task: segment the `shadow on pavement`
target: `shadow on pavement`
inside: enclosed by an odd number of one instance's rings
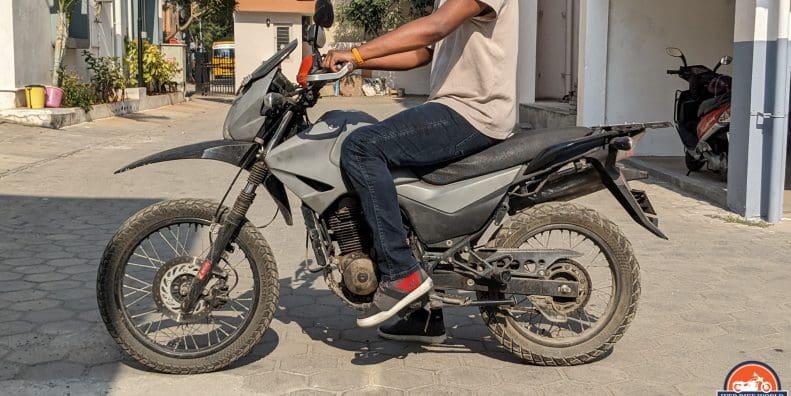
[[[19,196],[0,195],[0,330],[0,380],[64,381],[89,378],[99,383],[111,384],[120,375],[144,369],[122,353],[107,332],[98,312],[96,297],[96,272],[105,246],[122,222],[141,209],[155,203],[157,199],[82,198]],[[272,326],[252,353],[233,365],[232,369],[255,370],[263,365],[275,364],[276,358],[267,359],[271,353],[286,354],[296,337],[313,348],[330,347],[354,365],[366,366],[418,354],[482,354],[502,361],[518,361],[514,357],[502,351],[484,326],[476,309],[447,310],[446,320],[451,339],[442,345],[432,346],[386,341],[378,338],[375,329],[357,329],[355,311],[343,305],[325,286],[323,276],[308,273],[300,266],[292,276],[280,277],[281,299]],[[286,333],[297,330],[297,336]]]
[[[197,100],[213,102],[225,104],[232,104],[234,97],[232,96],[227,96],[223,97],[221,96],[205,96],[195,95],[197,96],[192,96],[193,100]]]
[[[141,209],[160,201],[155,199],[87,198],[45,197],[0,195],[0,380],[28,380],[37,381],[70,380],[89,377],[94,381],[111,383],[121,372],[146,369],[122,353],[105,328],[99,315],[96,297],[96,273],[105,246],[122,222]],[[241,367],[267,356],[280,342],[277,331],[271,328],[256,351],[232,367]]]
[[[361,366],[374,365],[392,359],[405,359],[408,355],[421,354],[481,354],[498,360],[519,363],[519,359],[503,350],[492,337],[481,319],[477,309],[450,308],[445,310],[445,320],[449,338],[445,343],[438,345],[430,345],[384,340],[378,336],[375,328],[369,329],[358,328],[356,324],[356,311],[346,305],[325,287],[325,282],[322,273],[314,274],[304,270],[305,266],[302,262],[293,277],[281,278],[281,303],[275,319],[286,324],[295,323],[300,327],[301,331],[313,341],[319,341],[332,348],[353,353],[352,364]]]
[[[96,298],[96,272],[104,247],[121,222],[138,210],[157,201],[146,199],[103,199],[19,196],[0,195],[0,302],[0,380],[14,379],[43,380],[79,378],[92,372],[110,381],[116,369],[106,365],[123,359],[114,342],[106,332],[99,316]]]
[[[165,116],[156,116],[143,113],[132,113],[134,114],[122,115],[117,117],[138,122],[157,122],[165,120],[169,120],[172,118]]]

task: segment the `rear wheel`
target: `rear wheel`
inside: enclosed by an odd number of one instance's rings
[[[568,249],[578,252],[584,256],[552,263],[542,275],[547,279],[579,282],[579,297],[566,299],[504,294],[497,289],[479,293],[479,299],[501,299],[514,297],[517,305],[509,307],[485,307],[481,309],[482,317],[497,340],[508,350],[528,363],[553,366],[577,365],[594,361],[609,351],[623,335],[635,314],[640,292],[639,267],[629,242],[621,233],[615,224],[605,219],[595,211],[576,205],[563,203],[539,205],[516,215],[504,226],[495,239],[496,248],[533,249]],[[513,271],[512,276],[517,277],[519,271]]]
[[[248,353],[261,339],[273,318],[278,298],[278,275],[272,252],[261,234],[247,222],[215,268],[220,274],[213,274],[193,312],[187,315],[181,313],[180,305],[209,250],[213,236],[212,229],[217,202],[185,199],[158,203],[141,211],[125,222],[106,247],[98,273],[97,294],[101,316],[110,334],[124,351],[141,363],[154,370],[167,373],[188,374],[211,372],[227,366]]]

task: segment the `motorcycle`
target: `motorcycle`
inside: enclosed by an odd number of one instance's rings
[[[669,56],[680,58],[684,64],[678,69],[666,71],[670,75],[677,75],[689,83],[689,89],[677,91],[675,99],[675,125],[685,149],[685,163],[689,173],[700,171],[705,165],[708,170],[721,174],[723,178],[727,177],[729,134],[731,119],[731,90],[732,80],[730,76],[718,73],[719,68],[732,63],[733,57],[723,56],[714,70],[702,65],[689,66],[683,52],[679,48],[669,47],[666,51]]]
[[[754,373],[752,378],[747,381],[735,381],[733,384],[733,390],[740,393],[743,392],[756,392],[767,393],[773,390],[772,383],[766,381],[756,373]]]
[[[314,23],[306,31],[312,54],[305,57],[295,85],[283,75],[280,65],[298,46],[297,40],[284,47],[244,79],[223,126],[224,139],[194,144],[157,153],[123,167],[117,174],[146,165],[184,159],[221,160],[248,172],[247,182],[231,207],[210,200],[184,199],[161,202],[144,209],[127,220],[107,244],[98,272],[97,291],[100,313],[110,335],[126,353],[144,365],[159,372],[189,374],[209,372],[224,368],[251,351],[268,329],[278,304],[278,270],[271,249],[261,232],[246,217],[261,185],[270,194],[287,226],[294,223],[287,187],[301,202],[301,210],[315,261],[304,264],[310,272],[323,275],[332,293],[351,308],[362,310],[370,305],[379,280],[371,237],[354,192],[349,190],[339,167],[340,150],[345,138],[357,128],[377,122],[372,116],[357,111],[331,111],[311,123],[306,112],[319,101],[319,89],[352,73],[351,64],[334,73],[321,69],[319,49],[325,44],[324,29],[332,26],[333,12],[330,0],[317,0]],[[667,123],[519,132],[507,140],[470,157],[428,168],[394,170],[395,181],[412,252],[432,279],[436,290],[401,313],[424,307],[479,307],[484,323],[503,346],[526,362],[541,365],[578,365],[602,358],[622,336],[635,315],[640,290],[639,267],[630,243],[615,224],[593,210],[565,202],[607,188],[637,223],[663,239],[654,208],[645,192],[630,189],[627,181],[644,175],[620,169],[617,164],[648,129],[670,127]]]

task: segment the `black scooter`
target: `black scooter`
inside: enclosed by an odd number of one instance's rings
[[[717,72],[721,66],[728,65],[733,61],[732,57],[725,55],[713,70],[701,64],[689,66],[686,57],[680,49],[671,47],[667,49],[667,54],[682,59],[683,65],[677,70],[667,70],[668,75],[677,75],[689,83],[689,90],[677,91],[675,101],[675,123],[680,137],[685,147],[685,161],[690,174],[700,170],[704,167],[727,178],[727,169],[731,115],[731,77]]]

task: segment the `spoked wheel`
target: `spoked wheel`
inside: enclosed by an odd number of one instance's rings
[[[278,297],[278,279],[276,266],[270,249],[258,230],[248,223],[243,226],[235,241],[230,245],[192,312],[188,314],[181,313],[180,306],[208,251],[213,237],[212,222],[217,206],[215,202],[199,200],[179,200],[159,203],[143,210],[128,220],[114,236],[106,248],[98,274],[97,293],[100,311],[108,330],[124,351],[149,368],[166,373],[190,374],[214,371],[226,366],[248,353],[259,342],[273,317]]]
[[[540,249],[564,249],[576,251],[583,256],[554,262],[538,274],[546,279],[577,282],[579,290],[577,298],[557,298],[537,296],[505,295],[497,289],[479,293],[479,299],[515,299],[516,305],[509,307],[487,307],[481,309],[482,316],[493,334],[504,347],[527,362],[540,365],[576,365],[594,361],[610,350],[623,335],[635,314],[640,291],[638,263],[633,254],[630,244],[613,223],[603,218],[595,211],[573,204],[546,204],[530,209],[514,216],[497,235],[495,242],[497,248]],[[521,269],[526,273],[535,273],[535,267]],[[520,270],[512,271],[512,277],[519,277]]]

